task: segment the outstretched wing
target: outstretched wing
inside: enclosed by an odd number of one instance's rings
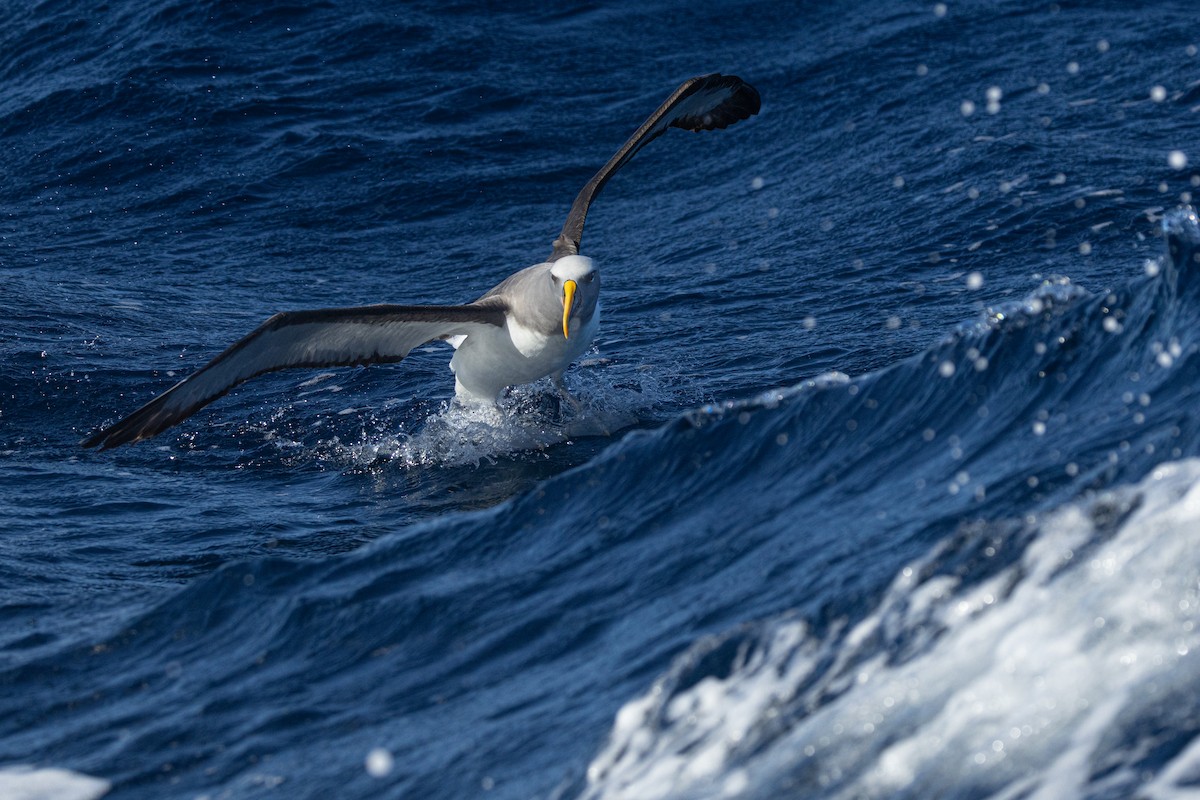
[[[504,327],[505,311],[499,304],[459,306],[412,306],[380,305],[278,313],[199,370],[124,419],[80,442],[84,446],[106,449],[152,437],[179,422],[248,379],[269,372],[298,367],[348,366],[398,362],[414,348],[428,341],[456,335],[468,335],[487,326]]]
[[[695,132],[706,130],[721,129],[758,113],[761,105],[760,97],[756,89],[736,76],[725,76],[716,73],[693,78],[683,83],[633,134],[583,188],[576,197],[559,237],[555,241],[549,261],[553,262],[564,256],[578,253],[585,221],[591,203],[610,178],[643,147],[672,126]]]

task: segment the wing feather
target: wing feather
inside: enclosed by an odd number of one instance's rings
[[[278,313],[196,372],[127,417],[81,442],[84,447],[110,448],[152,437],[181,421],[245,381],[261,374],[291,368],[365,365],[400,361],[415,347],[430,341],[456,335],[468,335],[486,326],[504,326],[504,308],[494,303],[459,306],[410,306],[382,305]]]
[[[758,113],[761,106],[760,96],[755,88],[738,77],[715,73],[686,80],[632,135],[583,188],[576,197],[559,237],[555,240],[550,261],[578,253],[587,213],[592,202],[610,178],[642,148],[673,126],[694,132],[724,128]]]

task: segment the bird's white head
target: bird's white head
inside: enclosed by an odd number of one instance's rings
[[[579,283],[585,281],[596,272],[593,260],[585,256],[577,255],[569,255],[559,259],[551,264],[551,274],[560,282],[567,280],[573,280]]]
[[[553,282],[561,293],[563,307],[562,326],[565,339],[570,337],[569,321],[573,311],[578,315],[590,317],[595,308],[599,290],[598,273],[591,258],[578,255],[567,255],[552,263],[550,272]]]

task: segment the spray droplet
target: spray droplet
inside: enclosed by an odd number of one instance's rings
[[[391,753],[387,749],[380,747],[376,747],[369,752],[365,760],[365,766],[366,770],[372,777],[379,778],[387,776],[392,770],[394,766],[394,759]]]

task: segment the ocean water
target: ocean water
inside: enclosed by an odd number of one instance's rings
[[[0,798],[1190,798],[1200,793],[1200,261],[1200,225],[1189,205],[1200,188],[1200,32],[1188,3],[694,3],[530,4],[49,0],[0,4],[0,708]],[[583,248],[603,272],[603,321],[595,348],[566,375],[582,409],[561,405],[548,384],[516,388],[489,414],[453,407],[447,348],[429,345],[398,365],[282,373],[254,380],[152,441],[96,454],[78,440],[138,407],[279,310],[371,303],[462,303],[548,253],[577,189],[680,80],[713,70],[742,76],[762,93],[762,114],[722,132],[670,132],[645,149],[607,187],[590,214]]]

